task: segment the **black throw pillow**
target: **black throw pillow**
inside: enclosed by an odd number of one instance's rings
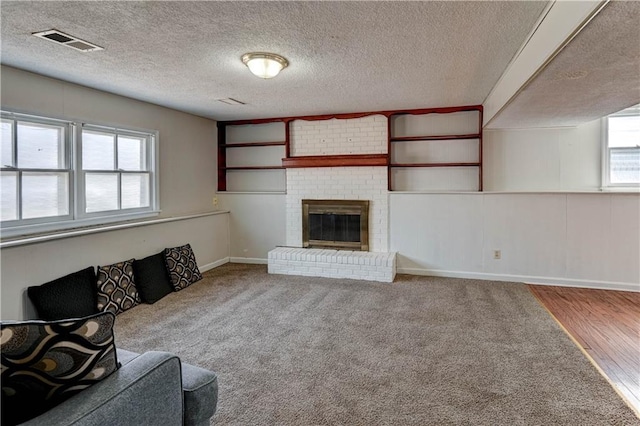
[[[97,313],[96,275],[93,266],[38,286],[28,287],[27,292],[28,296],[34,305],[40,319],[50,321],[63,319],[83,317]]]
[[[133,266],[135,281],[140,297],[145,303],[152,304],[156,302],[174,291],[165,263],[164,252],[159,253],[133,262]]]

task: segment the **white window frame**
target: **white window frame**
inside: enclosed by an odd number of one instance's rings
[[[609,148],[609,121],[610,117],[640,116],[640,105],[638,105],[621,111],[602,118],[602,182],[602,190],[631,190],[640,188],[640,183],[612,183],[610,179],[610,170],[611,150],[620,148]]]
[[[157,185],[154,176],[156,152],[155,140],[157,139],[157,133],[133,131],[134,130],[93,125],[85,123],[77,129],[81,133],[77,138],[76,152],[77,154],[77,170],[78,178],[76,181],[76,190],[78,202],[76,205],[76,216],[79,218],[89,218],[102,217],[106,215],[122,215],[124,211],[128,215],[148,212],[150,209],[155,210],[156,200],[156,195],[154,189]],[[121,203],[121,187],[120,182],[123,174],[132,173],[136,174],[143,173],[149,174],[150,192],[150,207],[123,209],[119,207],[117,210],[86,213],[86,201],[84,196],[85,188],[86,175],[93,173],[118,173],[118,202]],[[114,163],[116,166],[115,170],[84,170],[82,164],[82,130],[92,131],[114,135]],[[125,171],[117,167],[118,150],[118,136],[127,136],[145,139],[147,153],[146,158],[145,171]]]
[[[52,124],[65,126],[65,149],[67,170],[69,174],[69,215],[61,216],[5,221],[0,223],[0,235],[3,239],[8,238],[61,231],[82,227],[106,225],[126,221],[137,220],[154,217],[160,213],[159,206],[159,162],[158,155],[159,133],[155,131],[128,127],[112,126],[59,119],[2,110],[0,114],[3,119],[32,122],[36,124]],[[147,145],[146,165],[147,169],[144,173],[149,173],[149,207],[85,213],[84,186],[84,174],[82,168],[82,128],[105,132],[116,132],[123,135],[148,138]],[[22,169],[2,167],[2,171],[22,171]],[[128,173],[121,169],[109,172]],[[44,171],[39,169],[24,169],[26,171]],[[19,191],[17,201],[21,204]],[[14,151],[14,165],[16,155]],[[14,138],[18,136],[14,132]]]

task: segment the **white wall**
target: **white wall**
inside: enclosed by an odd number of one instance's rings
[[[601,184],[601,121],[597,120],[574,128],[500,130],[484,130],[484,193],[416,194],[390,193],[390,249],[399,252],[399,272],[494,279],[593,287],[640,290],[640,195],[636,193],[619,194],[598,192]],[[502,258],[498,261],[493,258],[494,250],[501,250]]]
[[[390,250],[398,252],[398,273],[451,276],[601,288],[609,288],[640,291],[640,194],[576,193],[484,194],[480,193],[448,194],[396,194],[390,194]],[[501,260],[493,259],[494,250],[501,250]]]
[[[268,251],[286,244],[286,213],[285,209],[287,196],[283,193],[279,194],[265,194],[253,193],[245,194],[220,192],[218,196],[221,208],[230,211],[230,257],[233,262],[253,262],[266,263]]]
[[[525,129],[507,130],[484,130],[483,170],[485,191],[597,191],[601,185],[601,120],[596,120],[574,128]]]
[[[66,119],[83,120],[100,124],[127,126],[159,131],[159,162],[161,218],[212,211],[217,179],[217,129],[214,121],[169,109],[3,66],[1,70],[2,108],[15,111]],[[212,264],[228,257],[228,219],[222,215],[85,236],[20,247],[2,249],[0,253],[1,267],[2,318],[20,319],[23,315],[23,291],[27,286],[36,285],[75,271],[83,267],[154,254],[163,248],[188,242],[192,243],[200,266]]]

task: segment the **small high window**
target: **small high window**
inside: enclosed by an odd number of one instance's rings
[[[610,187],[640,186],[640,105],[624,110],[606,117],[604,129],[604,161],[603,186]]]

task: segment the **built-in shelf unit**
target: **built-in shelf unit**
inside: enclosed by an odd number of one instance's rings
[[[482,191],[482,105],[467,106],[306,116],[218,122],[218,191],[259,192],[282,192],[286,191],[285,168],[313,167],[384,166],[388,168],[388,191]],[[379,154],[291,156],[290,137],[290,124],[295,120],[317,121],[335,119],[351,119],[365,117],[373,115],[384,115],[387,119],[388,153]]]
[[[394,113],[389,116],[389,190],[457,190],[482,191],[482,106],[469,106],[428,109]]]
[[[286,156],[287,145],[285,126],[280,122],[253,124],[236,124],[219,122],[218,127],[218,191],[251,192],[285,192],[285,172],[282,163],[282,158]]]

